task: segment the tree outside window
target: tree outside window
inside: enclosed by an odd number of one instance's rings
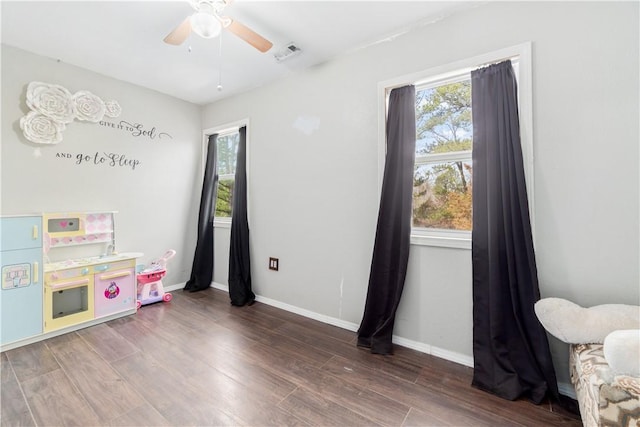
[[[218,189],[217,193],[215,217],[220,218],[231,218],[233,202],[233,192],[235,180],[235,176],[237,152],[239,141],[239,132],[235,132],[222,135],[217,138],[217,159],[218,181]]]
[[[470,231],[472,224],[472,161],[471,84],[468,74],[464,80],[449,82],[418,88],[416,95],[416,121],[417,135],[413,198],[413,227],[423,228]]]

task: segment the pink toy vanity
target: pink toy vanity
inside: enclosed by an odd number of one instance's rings
[[[141,306],[161,301],[167,302],[172,300],[172,294],[164,292],[164,288],[162,283],[162,279],[166,273],[166,262],[176,255],[176,250],[169,250],[160,258],[153,261],[140,272],[137,275],[137,308],[140,308]]]

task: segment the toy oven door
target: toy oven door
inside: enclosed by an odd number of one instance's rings
[[[136,299],[134,293],[134,283],[135,277],[133,268],[129,268],[115,271],[109,271],[95,275],[95,314],[96,318],[136,308]]]
[[[94,283],[92,275],[76,277],[45,284],[45,332],[51,331],[93,319],[94,317],[94,303],[93,299]]]

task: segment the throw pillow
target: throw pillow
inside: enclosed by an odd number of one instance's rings
[[[606,336],[603,347],[604,355],[607,362],[616,375],[627,375],[635,377],[640,377],[640,329],[633,329],[629,330],[619,330],[612,332]]]
[[[571,344],[603,343],[606,336],[615,330],[628,329],[640,329],[640,306],[617,304],[607,304],[585,308],[565,299],[559,298],[545,298],[536,302],[534,309],[539,320],[548,332],[562,341]]]

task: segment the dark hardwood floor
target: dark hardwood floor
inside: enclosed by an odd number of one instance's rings
[[[137,314],[1,353],[1,426],[61,426],[65,425],[160,426],[174,425],[223,426],[283,426],[287,425],[340,426],[521,426],[581,426],[579,418],[548,404],[536,406],[525,401],[506,401],[470,387],[472,369],[398,346],[394,356],[377,356],[355,346],[355,333],[331,326],[259,303],[243,308],[231,307],[226,292],[210,289],[199,293],[174,292],[172,302],[144,306]]]

